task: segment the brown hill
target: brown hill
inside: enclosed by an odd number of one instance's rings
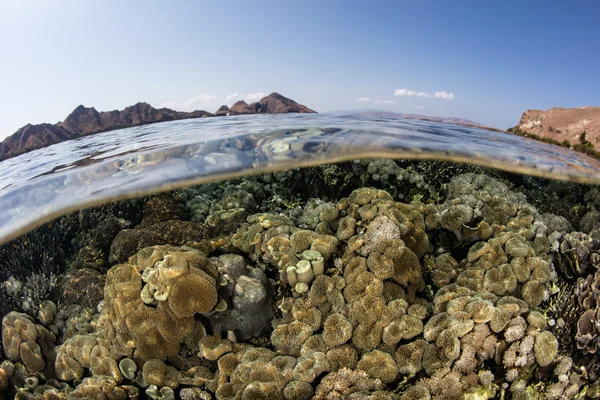
[[[93,108],[89,108],[79,105],[65,120],[54,125],[45,123],[36,125],[29,124],[23,127],[0,143],[0,161],[33,150],[78,137],[111,130],[145,124],[190,118],[197,118],[211,116],[209,112],[204,111],[180,112],[165,108],[156,109],[146,103],[138,103],[121,111],[99,112]]]
[[[236,113],[232,113],[232,111],[226,105],[222,105],[214,114],[214,116],[225,116],[234,114]]]
[[[263,98],[259,102],[251,103],[248,108],[254,113],[266,113],[270,114],[273,113],[314,113],[316,112],[304,106],[299,104],[292,100],[274,92]]]
[[[298,103],[277,93],[274,92],[269,95],[262,98],[260,101],[249,104],[242,100],[237,102],[230,108],[225,105],[220,107],[215,114],[216,115],[258,114],[294,113],[315,113],[315,111],[310,109],[305,106]]]
[[[139,103],[119,111],[99,112],[92,107],[78,106],[65,120],[54,125],[50,124],[26,125],[0,143],[0,161],[33,150],[78,137],[111,130],[140,125],[183,119],[208,117],[214,114],[204,111],[181,112],[166,108],[157,109],[146,103]],[[259,101],[249,105],[242,101],[235,103],[230,110],[227,106],[223,106],[213,115],[218,116],[236,114],[277,113],[300,112],[298,113],[315,112],[275,92]]]
[[[99,112],[93,108],[87,108],[81,105],[76,108],[65,120],[57,125],[62,127],[78,135],[83,135],[127,127],[152,123],[169,121],[188,118],[199,118],[211,115],[207,111],[180,112],[165,108],[157,109],[146,103],[139,103],[128,107],[121,111],[116,110],[107,112]]]
[[[0,160],[6,159],[28,151],[47,146],[74,138],[76,135],[62,127],[56,125],[44,123],[36,125],[28,124],[20,129],[0,143]]]
[[[519,122],[511,131],[518,133],[534,134],[542,138],[552,139],[561,143],[567,141],[572,145],[582,144],[582,133],[586,133],[583,139],[584,140],[599,148],[600,136],[600,107],[583,107],[581,108],[553,108],[547,111],[537,110],[529,110],[523,113]]]
[[[231,106],[230,111],[235,113],[238,114],[248,114],[252,113],[252,109],[250,107],[244,100],[240,100]]]

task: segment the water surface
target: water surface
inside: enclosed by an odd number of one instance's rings
[[[194,119],[161,123],[106,132],[60,143],[0,162],[0,244],[16,237],[28,230],[56,217],[85,207],[191,185],[254,174],[370,157],[417,159],[436,159],[471,163],[520,173],[565,180],[600,184],[600,162],[580,153],[510,134],[478,128],[424,121],[344,115],[310,114],[231,116],[223,118]]]

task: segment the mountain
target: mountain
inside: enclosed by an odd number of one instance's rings
[[[352,110],[348,111],[339,111],[336,113],[349,113],[355,115],[388,118],[397,118],[412,119],[430,121],[463,125],[481,127],[485,127],[484,125],[467,119],[451,117],[425,116],[426,115],[415,114],[399,113],[381,110]]]
[[[540,110],[528,110],[522,114],[520,121],[515,127],[508,130],[519,134],[536,135],[542,138],[554,140],[561,143],[567,141],[573,145],[589,143],[588,147],[596,145],[600,142],[600,107],[562,108],[557,107],[546,111]],[[581,136],[585,131],[585,136]]]
[[[213,115],[206,111],[180,112],[165,108],[157,109],[146,103],[138,103],[121,111],[99,112],[95,109],[79,105],[64,121],[53,125],[46,123],[34,125],[28,124],[0,143],[0,161],[33,150],[71,139],[96,133],[133,126],[181,119],[206,117]]]
[[[266,114],[289,113],[315,113],[315,111],[310,109],[305,106],[298,103],[277,93],[274,92],[269,95],[264,97],[257,102],[254,102],[248,105],[245,101],[241,100],[237,102],[230,108],[225,105],[221,106],[214,115],[227,115],[250,114]]]
[[[242,101],[236,102],[230,110],[227,106],[223,106],[214,114],[204,111],[181,112],[166,108],[157,109],[146,103],[141,102],[122,110],[99,112],[93,107],[78,106],[65,120],[56,124],[28,124],[0,143],[0,161],[33,150],[75,138],[101,132],[134,126],[182,119],[241,114],[263,114],[296,112],[300,113],[315,112],[277,93],[273,93],[259,101],[249,105]]]
[[[0,143],[0,160],[15,156],[31,150],[47,146],[74,138],[76,135],[72,132],[60,126],[46,123],[36,125],[28,124],[20,129],[14,134],[10,136]]]
[[[235,113],[238,114],[251,114],[253,110],[244,100],[240,100],[231,106],[230,111]]]
[[[222,105],[214,114],[214,116],[225,116],[233,114],[227,105]]]
[[[139,103],[128,107],[121,111],[98,112],[93,108],[87,108],[81,105],[76,108],[65,120],[57,125],[62,127],[69,131],[79,135],[84,135],[121,128],[158,122],[162,122],[190,118],[199,118],[212,115],[207,111],[180,112],[165,108],[157,109],[146,103]]]
[[[263,98],[259,102],[251,103],[248,107],[252,113],[268,114],[279,113],[314,113],[316,112],[296,102],[277,93],[271,93],[271,94]]]

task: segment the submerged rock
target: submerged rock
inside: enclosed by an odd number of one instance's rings
[[[274,293],[273,285],[262,270],[247,265],[242,255],[227,254],[218,257],[217,262],[219,270],[226,283],[219,291],[220,295],[227,300],[228,305],[227,309],[209,316],[208,320],[211,328],[214,332],[226,336],[228,331],[232,331],[235,335],[236,339],[240,341],[246,341],[252,338],[262,336],[268,333],[274,314],[271,304]]]
[[[60,297],[61,303],[67,306],[74,304],[93,309],[97,309],[98,305],[104,298],[104,288],[106,280],[106,276],[94,270],[88,269],[79,269],[68,273],[63,277],[60,283]]]

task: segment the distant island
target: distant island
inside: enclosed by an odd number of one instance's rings
[[[277,93],[273,93],[268,96],[264,97],[260,101],[249,104],[242,100],[238,101],[229,108],[225,105],[221,106],[214,114],[216,116],[250,114],[266,114],[289,113],[315,113],[315,111],[297,103],[296,102]]]
[[[0,161],[34,150],[72,139],[97,133],[135,126],[161,122],[193,118],[201,118],[245,114],[307,113],[314,113],[316,112],[296,102],[277,93],[273,93],[264,97],[260,101],[249,104],[243,101],[238,101],[230,108],[222,106],[214,114],[201,110],[189,112],[181,112],[166,108],[157,109],[146,103],[141,102],[122,110],[99,112],[93,107],[78,106],[64,121],[54,124],[46,123],[33,125],[27,124],[0,143]]]
[[[562,108],[555,107],[549,110],[528,110],[522,114],[520,121],[517,125],[507,130],[508,132],[568,148],[600,158],[600,152],[594,148],[600,141],[600,107]]]

